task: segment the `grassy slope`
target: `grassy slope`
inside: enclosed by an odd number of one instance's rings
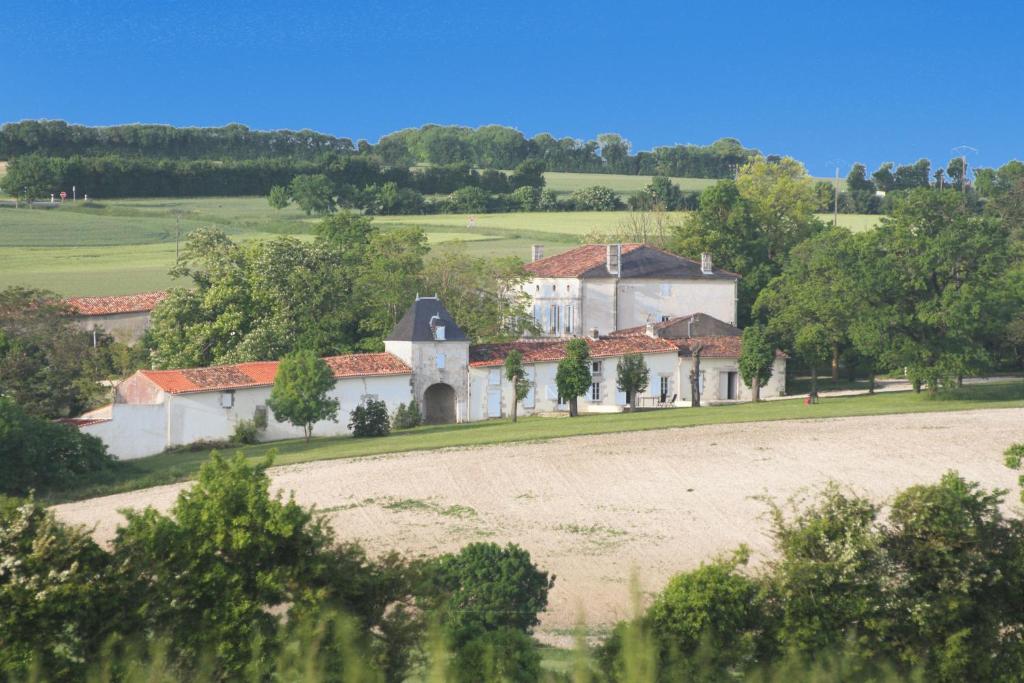
[[[275,450],[277,464],[284,464],[408,451],[544,440],[571,436],[745,422],[999,408],[1024,408],[1024,382],[975,385],[945,392],[935,398],[907,392],[828,398],[813,406],[804,405],[801,398],[786,400],[689,409],[675,409],[626,414],[585,415],[578,418],[530,417],[513,424],[507,420],[492,420],[461,425],[427,426],[396,433],[384,438],[358,439],[347,437],[315,439],[308,444],[298,439],[245,447],[245,453],[252,459],[258,459]],[[168,453],[118,464],[114,471],[77,489],[51,498],[62,500],[82,498],[167,483],[192,477],[209,455],[207,450]]]
[[[265,238],[281,234],[309,235],[315,222],[293,206],[279,212],[269,207],[263,197],[116,200],[65,205],[56,209],[24,209],[0,208],[0,288],[15,284],[51,289],[63,294],[92,295],[121,294],[169,287],[176,283],[166,274],[174,261],[174,245],[180,221],[182,235],[200,226],[218,226],[237,239]],[[471,226],[465,215],[377,217],[383,226],[416,225],[424,229],[433,245],[458,239],[466,241],[468,253],[483,255],[515,255],[527,259],[531,243],[543,243],[549,256],[576,246],[585,234],[613,232],[626,216],[625,212],[576,212],[564,213],[479,214]],[[624,193],[645,185],[646,177],[593,174],[548,174],[551,187],[564,192],[601,181]],[[840,215],[840,223],[856,230],[868,229],[878,221],[876,216]],[[676,179],[683,186],[706,185],[715,181],[700,179]]]

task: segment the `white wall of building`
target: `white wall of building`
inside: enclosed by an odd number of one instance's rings
[[[470,368],[470,421],[499,417],[510,417],[515,394],[511,382],[505,379],[503,366]],[[519,404],[518,415],[527,415],[568,410],[568,406],[558,404],[558,394],[556,381],[557,362],[523,364],[532,379],[533,388],[530,395]],[[610,357],[591,360],[601,364],[600,373],[593,376],[594,382],[599,385],[597,401],[593,399],[590,392],[578,399],[579,412],[619,412],[626,404],[626,396],[617,389],[617,367],[620,357]],[[658,396],[660,392],[660,377],[666,377],[670,388],[669,399],[675,392],[678,357],[676,352],[643,354],[652,376],[644,396]]]
[[[737,282],[730,279],[680,279],[610,278],[534,278],[523,287],[531,299],[531,314],[541,327],[543,336],[562,336],[587,335],[595,327],[603,334],[668,318],[703,312],[730,324],[736,324]]]
[[[144,405],[116,403],[112,406],[112,420],[82,427],[84,432],[96,435],[106,443],[111,453],[122,459],[132,459],[160,453],[170,447],[186,445],[203,441],[221,441],[229,439],[240,421],[254,419],[258,410],[264,409],[271,392],[271,386],[235,390],[231,392],[212,391],[170,395],[162,392],[157,403]],[[336,436],[349,434],[348,424],[350,412],[368,396],[384,401],[390,414],[401,403],[409,403],[412,398],[410,375],[390,375],[339,379],[327,396],[339,401],[338,421],[320,421],[314,425],[313,434],[319,436]],[[267,409],[267,426],[260,436],[261,440],[267,441],[303,437],[302,428],[278,421],[271,410]]]
[[[702,385],[701,398],[702,402],[734,400],[739,401],[752,401],[752,390],[743,383],[739,373],[738,358],[701,358]],[[773,373],[767,384],[760,389],[761,399],[785,395],[785,374],[786,360],[777,357],[773,364]],[[693,367],[693,359],[689,357],[680,357],[677,380],[681,390],[679,394],[680,400],[688,403],[692,402],[690,379],[690,373]],[[735,392],[734,396],[731,400],[724,391],[731,380]],[[729,373],[736,373],[730,380]]]

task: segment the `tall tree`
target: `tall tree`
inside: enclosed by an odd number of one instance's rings
[[[756,402],[760,401],[760,390],[771,378],[773,365],[775,358],[775,348],[763,326],[754,324],[744,329],[742,338],[741,355],[739,361],[739,371],[744,382],[752,391],[752,400]]]
[[[632,407],[636,408],[637,398],[649,386],[649,369],[640,353],[631,353],[623,356],[617,365],[617,388],[626,394],[627,403]]]
[[[54,418],[78,415],[104,395],[97,381],[103,378],[95,372],[96,351],[92,348],[90,336],[75,324],[73,312],[61,298],[51,292],[16,287],[0,290],[0,395],[14,399],[22,409],[36,416]]]
[[[324,360],[309,351],[298,351],[283,358],[280,362],[267,406],[272,410],[276,419],[302,427],[305,439],[309,441],[315,423],[324,420],[336,421],[340,402],[327,396],[328,392],[334,388],[336,381],[331,370]]]
[[[523,366],[523,357],[520,351],[513,349],[506,356],[504,364],[504,370],[506,379],[512,383],[513,391],[512,419],[513,423],[517,422],[518,404],[528,395],[530,388],[530,384],[527,379],[525,370]]]
[[[333,212],[336,207],[333,188],[327,176],[322,174],[305,174],[294,177],[289,186],[289,194],[298,206],[308,215],[314,214],[321,215]]]
[[[570,416],[574,417],[578,415],[578,397],[585,394],[589,390],[592,381],[589,348],[585,339],[579,338],[569,339],[566,344],[565,351],[566,355],[558,364],[556,371],[556,383],[560,397],[569,400]]]

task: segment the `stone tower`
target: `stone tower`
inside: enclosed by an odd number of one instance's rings
[[[468,419],[469,340],[437,297],[418,297],[385,340],[385,350],[400,358],[412,368],[412,394],[419,404],[426,423],[441,423],[462,422]]]

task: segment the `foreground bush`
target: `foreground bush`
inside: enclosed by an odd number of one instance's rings
[[[348,426],[354,437],[368,437],[385,436],[390,433],[391,424],[386,405],[384,401],[369,399],[357,406],[350,414],[350,421]]]
[[[1024,529],[1019,520],[1003,518],[1000,509],[1005,491],[988,492],[950,472],[937,484],[911,487],[895,497],[885,516],[874,503],[841,492],[832,484],[808,505],[771,506],[777,560],[761,573],[749,576],[739,573],[741,564],[719,561],[675,577],[642,618],[620,625],[602,653],[602,667],[612,680],[629,681],[631,660],[621,654],[623,644],[638,633],[651,644],[659,680],[700,679],[695,672],[714,673],[710,680],[761,675],[764,671],[814,671],[835,664],[840,670],[819,680],[881,680],[894,675],[904,679],[918,674],[928,681],[1020,681],[1024,670]]]
[[[83,433],[76,428],[29,415],[11,399],[0,398],[0,494],[24,495],[33,489],[41,491],[69,486],[81,477],[110,467],[114,461],[99,438]]]

